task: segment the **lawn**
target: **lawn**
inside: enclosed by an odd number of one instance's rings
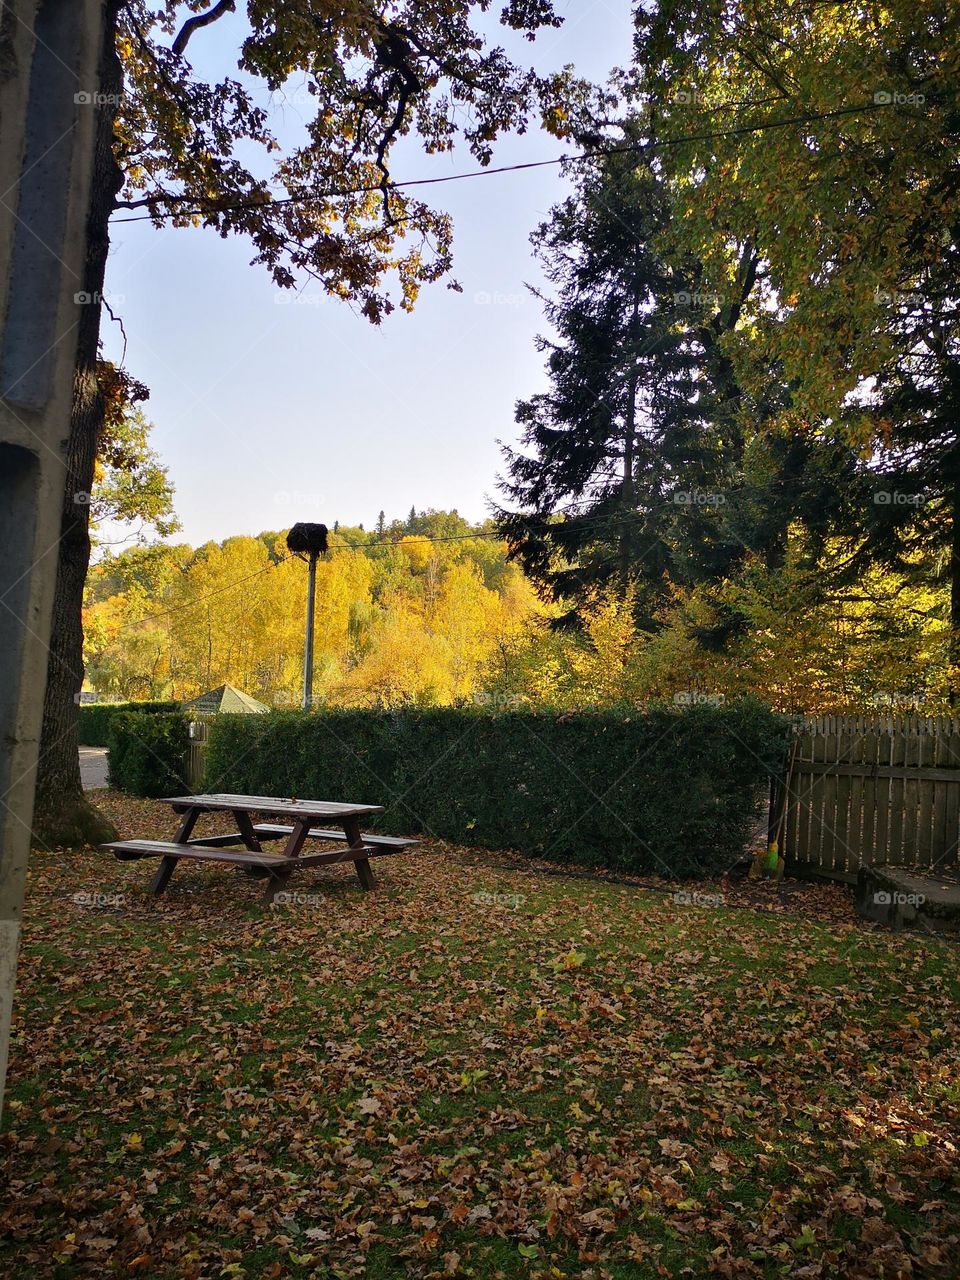
[[[259,886],[228,868],[182,867],[156,904],[143,895],[150,868],[93,854],[35,857],[30,880],[3,1141],[5,1182],[0,1203],[0,1273],[11,1276],[288,1277],[413,1277],[954,1276],[960,1273],[958,950],[940,938],[888,934],[857,925],[834,891],[798,891],[781,911],[772,886],[746,907],[724,886],[694,885],[699,901],[628,885],[505,869],[494,856],[432,843],[413,856],[380,860],[378,890],[365,895],[348,868],[306,871],[289,886],[303,898],[263,915]],[[105,796],[126,835],[169,834],[172,824],[163,806]]]

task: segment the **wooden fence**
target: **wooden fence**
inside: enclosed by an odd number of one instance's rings
[[[903,715],[873,718],[862,716],[823,716],[803,721],[793,747],[781,849],[790,868],[853,881],[861,865],[897,865],[957,874],[960,833],[960,719]]]

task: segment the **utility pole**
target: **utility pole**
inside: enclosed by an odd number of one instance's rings
[[[4,0],[0,25],[0,189],[10,194],[0,205],[0,798],[0,1103],[2,1107],[33,806],[66,471],[65,445],[69,432],[80,304],[100,305],[80,292],[87,253],[88,211],[94,160],[104,0]]]
[[[324,524],[297,523],[290,530],[287,537],[287,547],[292,554],[308,561],[308,586],[304,659],[303,697],[301,706],[307,711],[312,705],[316,569],[318,557],[327,552],[328,529]]]
[[[307,599],[302,708],[307,711],[312,703],[314,639],[315,597],[317,555],[312,553],[309,557],[308,576],[308,592]]]

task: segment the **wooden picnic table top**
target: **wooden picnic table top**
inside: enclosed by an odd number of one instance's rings
[[[209,811],[225,811],[242,810],[303,820],[321,818],[353,818],[385,812],[382,806],[302,799],[222,793],[168,797],[165,801],[178,811],[191,808]]]

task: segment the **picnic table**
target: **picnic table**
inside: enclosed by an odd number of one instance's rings
[[[363,889],[370,890],[376,883],[369,859],[402,851],[418,842],[411,839],[361,833],[367,818],[383,812],[382,806],[220,793],[170,797],[166,801],[181,818],[173,841],[134,839],[112,841],[100,846],[122,861],[158,857],[162,860],[149,889],[153,897],[163,893],[181,859],[235,865],[248,873],[267,877],[264,905],[269,906],[295,870],[311,866],[352,861]],[[235,832],[194,839],[193,830],[202,813],[231,812],[238,828]],[[347,841],[338,848],[303,853],[306,840]],[[279,853],[263,849],[264,844],[283,839],[284,843]],[[282,822],[256,822],[256,815]]]

